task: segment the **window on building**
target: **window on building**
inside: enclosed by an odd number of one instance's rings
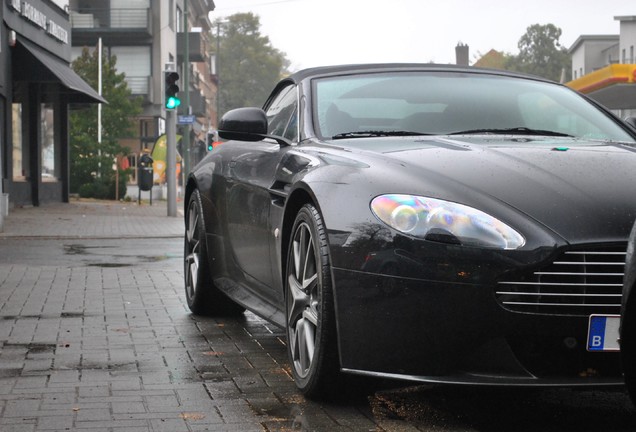
[[[41,150],[42,166],[41,177],[43,182],[50,181],[56,181],[58,177],[57,172],[55,140],[54,115],[53,103],[43,103],[41,107]]]
[[[182,32],[183,30],[183,14],[180,8],[178,6],[176,9],[176,24],[177,32]]]
[[[626,49],[622,49],[622,63],[625,64],[627,59],[626,54]]]
[[[577,79],[577,71],[575,70],[573,74],[573,79]]]
[[[150,83],[151,69],[151,46],[119,46],[110,48],[111,55],[117,56],[117,71],[120,73],[125,73],[125,79],[133,95],[148,95],[150,91],[149,87]]]
[[[630,64],[634,64],[634,46],[630,46],[630,57],[629,62]]]
[[[150,0],[110,0],[110,26],[113,28],[147,28],[148,22],[150,4]]]
[[[14,103],[12,106],[12,149],[13,169],[13,173],[12,177],[14,181],[25,181],[28,175],[28,165],[25,165],[25,155],[23,150],[22,129],[22,105],[18,103]]]
[[[168,24],[170,28],[174,31],[175,29],[175,9],[174,0],[170,0],[168,4]]]
[[[130,170],[129,182],[133,184],[137,184],[137,155],[133,153],[127,156],[127,157]]]

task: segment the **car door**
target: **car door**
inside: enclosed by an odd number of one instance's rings
[[[236,263],[242,272],[247,286],[255,286],[273,302],[279,302],[280,292],[274,286],[280,278],[274,278],[270,255],[274,238],[274,230],[270,222],[270,213],[272,202],[270,189],[274,183],[276,170],[283,155],[290,149],[268,140],[258,142],[240,143],[244,151],[234,155],[229,164],[226,195],[228,229],[232,252]],[[297,141],[296,124],[298,105],[296,86],[292,84],[282,89],[267,108],[268,134],[284,136]]]

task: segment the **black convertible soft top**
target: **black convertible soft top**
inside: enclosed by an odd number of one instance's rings
[[[326,66],[308,68],[296,72],[282,81],[291,81],[296,83],[308,77],[331,75],[337,75],[350,72],[353,73],[359,73],[381,71],[395,71],[399,70],[408,71],[449,71],[458,72],[481,73],[509,76],[523,77],[543,81],[549,81],[547,79],[532,75],[496,69],[481,68],[448,64],[422,63],[379,63],[377,64],[357,64]]]

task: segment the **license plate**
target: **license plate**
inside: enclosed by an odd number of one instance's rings
[[[597,352],[620,351],[619,341],[619,333],[620,315],[590,315],[589,320],[588,334],[587,351]]]

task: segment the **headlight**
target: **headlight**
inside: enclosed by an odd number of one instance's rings
[[[397,194],[377,196],[371,203],[371,208],[376,217],[386,224],[398,231],[417,237],[435,241],[482,247],[505,249],[518,249],[526,243],[523,236],[501,221],[479,210],[460,204],[432,198]]]

